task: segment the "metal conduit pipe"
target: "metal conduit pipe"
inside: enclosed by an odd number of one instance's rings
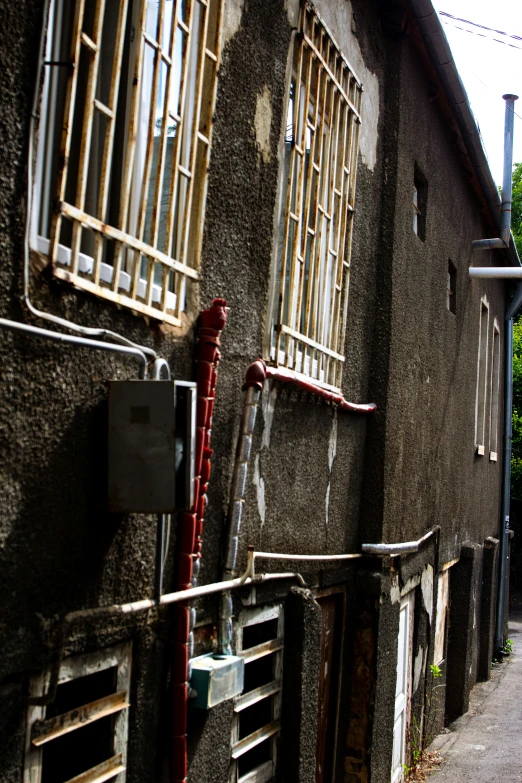
[[[136,614],[156,608],[161,608],[172,604],[185,603],[189,600],[218,593],[224,590],[232,590],[271,581],[284,580],[296,580],[302,585],[306,584],[303,578],[299,573],[289,572],[259,573],[253,578],[247,575],[223,582],[212,583],[166,594],[153,598],[139,600],[131,602],[87,609],[76,610],[68,613],[64,616],[60,629],[60,641],[56,648],[57,654],[51,668],[49,685],[46,693],[41,696],[28,698],[28,704],[46,705],[53,702],[55,697],[60,666],[66,642],[71,628],[75,623]]]
[[[26,210],[24,237],[23,289],[22,301],[33,315],[51,322],[59,326],[73,330],[87,337],[97,337],[113,340],[119,344],[138,349],[153,359],[157,359],[157,353],[149,347],[140,345],[117,333],[110,330],[83,326],[38,309],[32,303],[30,299],[30,237],[32,213],[34,146],[36,130],[36,121],[40,118],[38,113],[40,98],[40,92],[44,60],[47,29],[46,24],[49,14],[50,0],[45,0],[42,15],[42,30],[39,43],[39,51],[29,128],[27,167]]]
[[[224,575],[224,579],[236,576],[236,569],[238,549],[252,441],[262,389],[267,378],[294,385],[327,401],[346,411],[365,414],[374,412],[377,406],[373,403],[363,404],[350,403],[340,394],[319,386],[313,381],[285,368],[267,366],[263,360],[259,359],[251,364],[247,370],[243,387],[245,394],[232,481],[228,518],[228,528]],[[218,648],[221,654],[231,654],[233,605],[230,593],[224,592],[220,605],[219,638]],[[254,568],[252,559],[250,566]]]
[[[121,354],[131,356],[138,359],[140,363],[140,368],[139,377],[143,379],[147,377],[147,369],[148,361],[142,350],[138,348],[99,341],[77,336],[64,334],[6,319],[0,317],[0,327],[23,333],[29,335],[47,339],[64,344],[68,344]]]
[[[522,267],[469,267],[469,278],[495,279],[517,279],[522,278]]]
[[[382,556],[392,556],[408,554],[417,552],[422,544],[437,532],[440,528],[436,527],[419,539],[415,541],[396,543],[376,543],[378,544],[366,543],[361,546],[363,554]]]

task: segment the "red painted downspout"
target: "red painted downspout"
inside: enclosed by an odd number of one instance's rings
[[[193,578],[197,579],[202,546],[201,538],[210,470],[211,449],[210,440],[218,365],[220,360],[220,334],[226,323],[226,303],[224,299],[214,299],[210,308],[201,312],[196,362],[197,400],[195,485],[194,490],[194,504],[189,512],[182,512],[178,519],[178,535],[177,580],[176,591],[191,588]],[[189,639],[191,631],[190,620],[191,609],[188,602],[176,606],[174,616],[173,683],[173,708],[172,783],[185,783],[187,772],[187,730]]]

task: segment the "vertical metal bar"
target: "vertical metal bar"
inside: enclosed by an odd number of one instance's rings
[[[221,53],[220,48],[220,39],[222,20],[222,4],[221,0],[210,0],[209,8],[215,16],[214,25],[215,32],[214,51],[216,58],[213,68],[212,86],[211,91],[206,109],[206,116],[204,127],[206,128],[208,141],[206,145],[203,162],[204,181],[202,185],[200,198],[201,204],[201,212],[199,225],[203,227],[204,221],[205,207],[208,181],[207,172],[209,167],[213,125],[212,120],[216,100],[217,90],[217,74],[219,66]],[[199,227],[198,240],[195,250],[195,260],[198,265],[201,255],[203,232]]]
[[[182,250],[183,258],[185,258],[187,249],[194,188],[197,149],[202,95],[203,75],[205,66],[206,52],[206,44],[209,14],[207,5],[201,5],[200,14],[203,14],[203,21],[200,17],[200,45],[196,76],[196,83],[194,113],[190,146],[190,154],[189,158],[190,162],[189,168],[191,175],[188,186],[188,192],[186,198],[184,207],[183,238]]]
[[[98,202],[98,218],[107,223],[107,208],[109,189],[112,167],[112,159],[117,106],[120,81],[128,5],[128,0],[121,0],[118,18],[111,76],[108,107],[113,113],[113,117],[107,119],[108,125],[105,136],[101,172],[101,178]],[[99,283],[103,244],[101,236],[96,232],[95,237],[94,266],[92,278],[95,283]],[[115,280],[116,284],[118,286],[119,281]]]
[[[78,171],[78,177],[75,202],[75,206],[83,211],[84,207],[89,171],[93,119],[95,110],[94,103],[97,85],[100,54],[100,45],[105,7],[105,0],[97,0],[95,10],[93,29],[93,42],[96,49],[86,48],[90,59],[89,63],[82,131]],[[82,230],[82,224],[73,220],[71,251],[71,274],[77,274]]]
[[[170,36],[168,47],[168,54],[169,60],[166,84],[165,88],[163,106],[163,115],[161,131],[161,139],[158,152],[157,163],[156,186],[154,197],[154,204],[152,212],[150,244],[158,248],[158,234],[161,217],[161,202],[163,187],[166,153],[167,147],[168,131],[169,109],[171,98],[173,79],[173,73],[175,69],[174,61],[175,47],[175,42],[177,27],[177,17],[179,0],[174,0],[172,14]]]
[[[143,33],[145,28],[147,0],[141,0],[136,33],[139,37],[138,51],[135,60],[132,84],[132,94],[129,126],[127,132],[127,142],[123,172],[119,213],[117,228],[123,231],[127,230],[128,213],[130,200],[130,191],[133,174],[133,168],[137,137],[137,129],[139,114],[139,100],[142,87],[141,81],[143,70],[144,46],[145,46]],[[117,290],[122,262],[123,246],[121,242],[115,242],[113,289]],[[134,252],[134,265],[139,267],[139,255]],[[131,291],[131,298],[136,298],[136,291]]]
[[[179,260],[178,247],[173,247],[174,231],[176,216],[176,206],[180,199],[180,175],[179,170],[182,141],[185,123],[185,111],[188,85],[189,65],[189,59],[192,42],[192,35],[195,0],[187,0],[187,20],[188,34],[179,25],[177,15],[175,21],[176,27],[182,31],[184,43],[182,50],[180,82],[179,113],[180,118],[177,126],[173,152],[168,209],[168,220],[166,228],[165,247],[165,252],[172,257]],[[179,312],[179,304],[181,289],[181,276],[176,275],[176,283],[177,307]]]
[[[514,322],[512,318],[505,321],[505,353],[504,370],[505,374],[504,401],[504,444],[501,510],[499,565],[499,580],[495,637],[495,648],[498,652],[504,647],[505,633],[505,621],[509,565],[510,506],[510,492],[512,441],[513,373],[513,330]]]
[[[85,0],[77,0],[72,31],[71,53],[70,58],[73,66],[69,75],[66,92],[64,112],[64,122],[62,132],[60,150],[60,166],[57,179],[57,196],[59,204],[65,199],[67,180],[69,156],[70,152],[76,96],[81,45],[81,30],[84,12]],[[62,219],[61,213],[57,211],[53,216],[50,235],[49,255],[52,263],[55,263]]]

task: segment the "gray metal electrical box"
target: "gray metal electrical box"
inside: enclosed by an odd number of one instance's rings
[[[131,512],[166,513],[191,507],[193,502],[194,484],[196,407],[196,383],[175,381],[134,380],[130,381],[112,381],[109,385],[108,491],[110,511],[125,513]]]
[[[190,686],[195,693],[195,697],[191,702],[193,706],[203,709],[209,709],[240,694],[244,687],[244,659],[238,656],[228,655],[219,656],[209,655],[204,655],[190,660],[191,673]]]

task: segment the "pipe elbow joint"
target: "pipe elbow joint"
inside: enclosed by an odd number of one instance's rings
[[[253,387],[262,390],[267,376],[267,367],[265,363],[262,359],[258,359],[251,364],[248,368],[245,375],[245,381],[243,387],[243,391],[251,387]]]

